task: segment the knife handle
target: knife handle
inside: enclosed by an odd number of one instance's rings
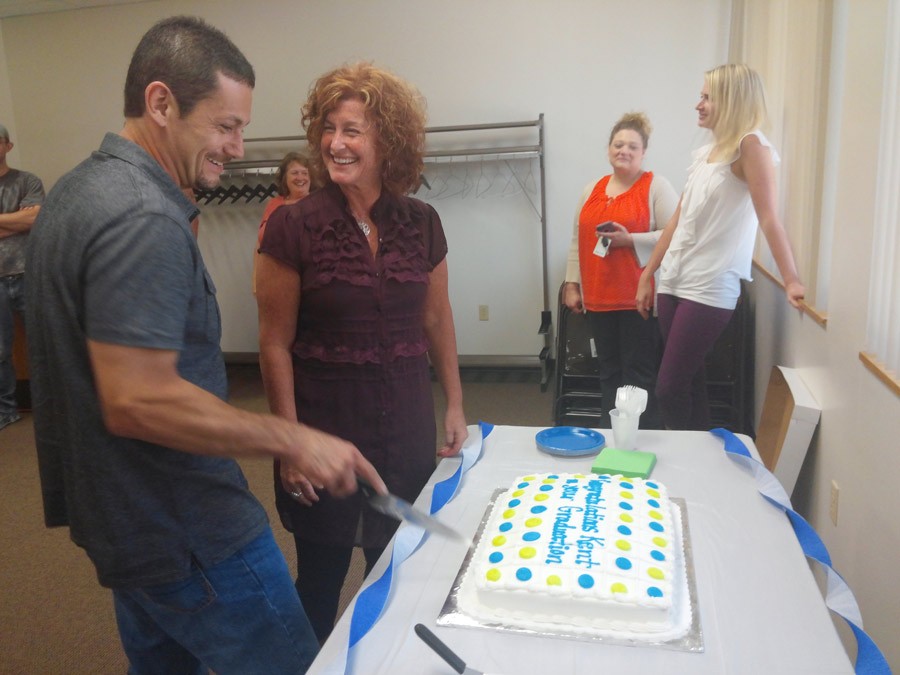
[[[377,494],[374,488],[370,483],[360,476],[356,476],[357,484],[359,489],[367,499],[371,499],[373,497]]]
[[[433,650],[442,658],[458,673],[464,673],[466,666],[465,662],[458,656],[430,630],[421,623],[417,623],[414,627],[416,634]]]

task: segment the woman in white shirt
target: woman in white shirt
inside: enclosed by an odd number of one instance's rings
[[[806,291],[798,275],[788,239],[778,215],[775,167],[780,158],[760,130],[767,118],[764,89],[758,73],[743,64],[727,64],[706,72],[698,109],[698,126],[711,130],[713,141],[696,151],[679,205],[662,234],[639,280],[636,299],[638,311],[647,318],[653,305],[652,277],[659,268],[657,311],[665,347],[657,381],[656,392],[664,425],[671,429],[709,429],[710,421],[703,364],[706,356],[729,321],[740,294],[740,279],[749,280],[757,225],[762,229],[783,279],[788,303],[798,308]]]

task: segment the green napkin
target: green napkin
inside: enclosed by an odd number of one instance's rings
[[[646,452],[621,450],[607,447],[603,449],[593,462],[591,470],[593,473],[600,474],[622,475],[626,477],[633,477],[648,478],[656,462],[656,454]]]

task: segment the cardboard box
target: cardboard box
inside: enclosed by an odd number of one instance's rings
[[[789,496],[793,492],[799,473],[821,413],[821,409],[796,370],[776,365],[770,376],[756,441],[756,445],[764,464],[776,476]]]

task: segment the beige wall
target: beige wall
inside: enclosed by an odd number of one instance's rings
[[[16,128],[9,84],[8,70],[6,66],[5,52],[3,38],[3,33],[0,29],[0,122],[6,127],[15,141]],[[7,160],[10,166],[18,166],[18,150],[14,147],[13,151],[8,155]]]
[[[634,108],[646,111],[655,125],[646,164],[681,188],[691,148],[699,139],[693,109],[706,70],[726,57],[728,0],[557,0],[467,0],[410,2],[406,0],[263,0],[160,0],[153,2],[9,19],[2,22],[23,165],[41,175],[48,186],[97,146],[103,132],[121,127],[121,90],[130,54],[141,34],[158,18],[176,13],[200,14],[231,35],[258,70],[250,137],[299,134],[299,107],[313,78],[342,62],[369,58],[416,83],[426,97],[432,126],[528,120],[545,113],[549,280],[551,305],[563,276],[574,211],[584,185],[609,171],[605,153],[608,131],[621,114]],[[471,195],[464,202],[447,200],[439,205],[450,247],[450,292],[462,354],[528,354],[535,362],[544,340],[537,334],[543,302],[540,226],[527,202],[502,199],[492,205]],[[219,290],[226,352],[257,351],[256,309],[248,280],[261,207],[258,202],[247,207],[203,209],[200,244]],[[479,264],[485,249],[483,233],[498,233],[505,250],[502,259]],[[478,322],[478,306],[489,305],[491,322]],[[478,141],[491,146],[490,136]]]
[[[759,273],[755,274],[757,411],[773,364],[795,366],[822,408],[821,420],[794,494],[794,502],[826,542],[835,567],[850,584],[861,607],[865,627],[884,652],[895,670],[900,669],[900,642],[897,638],[900,621],[900,585],[897,581],[897,563],[900,557],[900,491],[896,486],[900,480],[900,399],[861,365],[857,353],[864,348],[874,212],[875,182],[878,155],[887,1],[849,2],[846,52],[837,56],[845,59],[845,85],[840,130],[834,238],[826,328],[788,309],[781,290]],[[838,524],[834,527],[829,516],[831,480],[840,487]]]

